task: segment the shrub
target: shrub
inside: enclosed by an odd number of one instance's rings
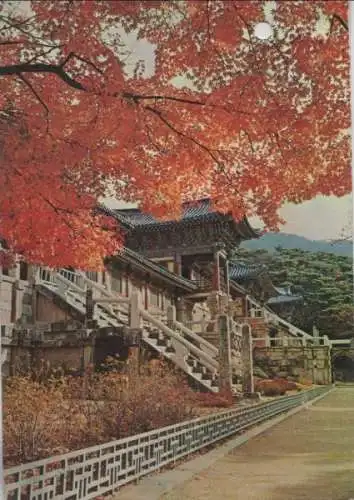
[[[232,406],[233,402],[232,395],[226,395],[210,393],[197,393],[193,398],[196,404],[200,405],[202,407],[228,408],[228,407]]]
[[[4,390],[4,460],[6,466],[18,464],[128,436],[177,423],[196,416],[196,404],[194,395],[184,379],[167,369],[164,364],[160,364],[158,371],[147,365],[142,367],[140,375],[133,371],[122,373],[113,370],[96,373],[90,368],[83,377],[63,376],[40,382],[33,380],[29,377],[16,377],[6,380]]]
[[[286,393],[286,389],[284,383],[280,382],[277,380],[271,380],[267,379],[269,380],[264,380],[258,381],[255,385],[255,392],[259,392],[265,396],[278,396],[283,395]]]
[[[313,384],[312,380],[304,378],[299,378],[298,383],[302,386],[306,386],[308,389],[308,387],[313,385]]]

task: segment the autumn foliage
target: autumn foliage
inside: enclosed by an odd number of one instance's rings
[[[122,374],[115,371],[102,373],[86,373],[85,377],[64,376],[60,378],[54,377],[45,381],[35,380],[31,377],[14,377],[6,381],[4,397],[4,457],[5,465],[18,464],[125,437],[186,420],[196,415],[196,405],[193,401],[193,393],[180,377],[166,370],[152,372],[146,367],[140,376],[133,373]]]
[[[42,368],[28,376],[18,376],[7,379],[5,385],[3,410],[4,446],[4,462],[6,467],[118,439],[181,422],[206,413],[230,406],[230,401],[224,397],[195,392],[190,389],[184,378],[159,361],[159,364],[145,363],[140,368],[140,375],[126,365],[123,373],[119,363],[114,359],[104,367],[109,367],[109,371],[95,372],[88,369],[83,377],[60,374],[60,369]]]
[[[270,229],[279,223],[277,211],[285,201],[300,202],[321,194],[342,196],[351,190],[349,154],[349,95],[347,1],[277,1],[274,11],[269,12],[269,2],[255,0],[193,1],[151,1],[33,0],[26,2],[0,2],[0,136],[1,144],[0,227],[10,251],[22,254],[26,260],[56,266],[98,268],[104,256],[114,253],[121,246],[120,230],[92,211],[99,199],[107,193],[107,185],[117,199],[139,202],[142,208],[160,216],[179,216],[181,201],[209,196],[220,211],[232,211],[235,217],[259,215]],[[265,20],[266,10],[274,31],[273,38],[262,42],[254,36],[254,25]]]

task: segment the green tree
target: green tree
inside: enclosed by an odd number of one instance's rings
[[[311,333],[314,324],[322,334],[326,334],[331,338],[344,338],[352,336],[354,332],[354,324],[353,319],[354,315],[353,296],[352,267],[353,263],[352,258],[323,252],[310,252],[297,249],[284,249],[279,247],[272,253],[261,250],[252,251],[238,248],[235,252],[235,260],[253,264],[261,263],[266,265],[270,276],[275,286],[285,287],[291,285],[294,293],[302,293],[305,302],[294,311],[292,318],[293,324]]]

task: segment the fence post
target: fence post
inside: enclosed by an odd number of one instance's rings
[[[228,320],[228,316],[224,314],[218,316],[219,344],[219,392],[227,395],[231,395],[232,391],[232,381],[231,358],[230,333],[229,329]]]
[[[246,324],[242,326],[242,347],[241,349],[242,357],[243,375],[242,380],[242,390],[244,394],[250,394],[254,393],[253,367],[252,339],[251,330],[250,326]]]

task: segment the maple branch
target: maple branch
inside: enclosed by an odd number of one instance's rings
[[[121,93],[116,93],[112,95],[115,97],[122,97],[127,99],[131,99],[133,101],[137,103],[142,100],[154,100],[156,101],[167,100],[175,102],[204,106],[206,105],[206,101],[201,101],[189,99],[170,96],[156,95],[146,95],[136,94],[129,92],[125,92]]]
[[[25,42],[23,41],[12,41],[8,40],[10,41],[4,41],[0,42],[0,46],[9,45],[15,45],[22,44]]]
[[[18,76],[22,73],[50,73],[55,74],[61,79],[68,85],[78,90],[86,91],[86,88],[79,82],[73,78],[69,76],[67,72],[64,70],[62,65],[49,64],[45,63],[35,63],[31,64],[25,63],[20,63],[22,64],[8,65],[0,67],[0,76],[7,76],[16,75]]]
[[[347,31],[349,31],[349,27],[347,22],[340,16],[338,14],[334,13],[332,16],[331,24],[330,28],[330,32],[332,32],[332,29],[335,21],[338,21],[341,26]]]
[[[59,64],[62,69],[70,60],[74,58],[79,60],[92,67],[96,71],[101,74],[104,72],[93,63],[89,60],[80,56],[73,52],[70,52],[69,54],[63,62],[63,63]]]
[[[40,103],[44,108],[46,112],[47,116],[49,113],[49,109],[48,107],[37,92],[31,83],[20,73],[21,74],[18,74],[19,79],[29,88]]]
[[[150,106],[146,106],[145,109],[152,112],[153,113],[168,127],[174,132],[178,135],[192,142],[200,148],[204,150],[214,161],[216,163],[220,166],[220,163],[218,159],[212,152],[209,148],[192,137],[177,129],[162,115],[161,111],[155,109]]]

